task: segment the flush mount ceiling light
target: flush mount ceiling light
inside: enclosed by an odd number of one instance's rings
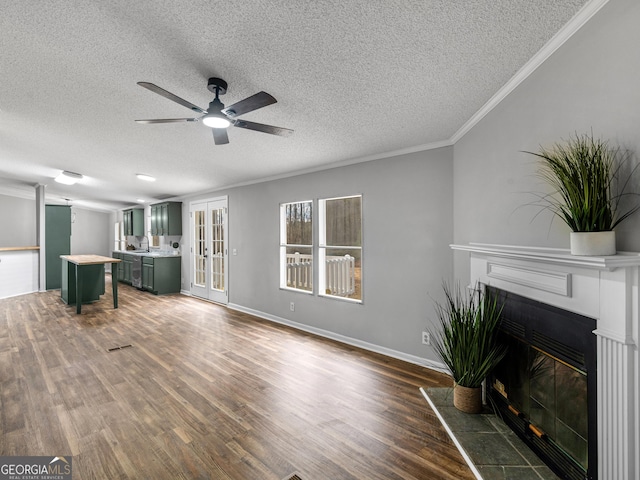
[[[72,185],[83,179],[83,175],[76,173],[67,171],[63,171],[62,173],[55,178],[55,181],[67,185]]]
[[[152,182],[156,181],[155,177],[149,176],[151,175],[141,174],[136,174],[136,177],[141,180],[145,181]]]

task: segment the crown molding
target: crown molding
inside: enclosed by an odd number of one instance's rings
[[[451,137],[450,143],[454,144],[459,140],[467,133],[488,114],[540,66],[559,48],[566,42],[600,10],[610,0],[591,0],[584,5],[564,27],[560,30],[499,90]]]

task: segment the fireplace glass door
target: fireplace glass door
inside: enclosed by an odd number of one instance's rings
[[[552,443],[582,467],[586,472],[588,465],[588,426],[587,373],[555,358],[542,350],[529,345],[510,336],[508,357],[495,373],[494,388],[509,401],[511,406],[530,422],[538,435],[547,437],[547,441]]]
[[[597,393],[596,343],[593,331],[596,327],[595,320],[510,293],[487,287],[498,295],[504,306],[501,320],[500,337],[509,351],[488,382],[490,398],[507,425],[516,433],[562,478],[574,480],[595,479],[597,475]]]

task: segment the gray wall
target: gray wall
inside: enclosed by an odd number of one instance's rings
[[[94,254],[106,256],[111,256],[112,246],[113,229],[112,214],[108,213],[84,209],[75,206],[71,208],[72,216],[71,254],[77,255],[82,254]]]
[[[577,133],[593,133],[597,136],[635,152],[640,152],[640,27],[640,2],[628,0],[612,0],[487,116],[454,146],[454,238],[456,243],[479,242],[569,248],[569,228],[546,212],[535,218],[540,209],[525,205],[534,200],[532,192],[548,192],[548,188],[536,178],[534,157],[520,151],[538,151],[540,145],[548,146]],[[618,250],[640,251],[640,214],[616,229]],[[456,252],[454,256],[456,278],[468,281],[468,253]]]
[[[452,147],[353,165],[262,183],[184,200],[185,217],[188,218],[189,201],[229,194],[229,249],[237,249],[238,255],[229,257],[229,302],[250,309],[414,356],[435,359],[430,347],[421,344],[421,333],[433,317],[433,298],[440,298],[441,282],[452,277],[452,263],[449,245],[452,240]],[[349,195],[363,194],[363,305],[279,289],[279,204],[286,202]],[[190,244],[189,225],[185,220],[184,251]],[[183,275],[188,283],[190,275],[188,262],[183,262]],[[289,310],[290,301],[295,302],[295,313]]]
[[[36,204],[34,199],[27,199],[4,195],[0,195],[0,238],[0,247],[14,247],[37,246],[36,223]]]
[[[113,214],[90,210],[72,206],[71,210],[72,214],[71,254],[94,254],[110,256],[113,242]],[[4,195],[0,195],[0,243],[0,247],[33,246],[37,245],[36,228],[36,204],[34,199],[26,199]]]

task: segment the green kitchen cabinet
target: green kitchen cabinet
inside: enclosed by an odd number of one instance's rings
[[[165,202],[151,205],[151,234],[155,236],[182,235],[182,202]]]
[[[168,257],[143,257],[142,262],[142,285],[144,289],[156,295],[175,293],[179,293],[181,288],[181,257],[174,256]]]
[[[62,276],[62,264],[60,255],[70,255],[71,233],[71,207],[59,205],[45,205],[45,250],[46,290],[61,288]]]
[[[123,281],[124,279],[124,272],[123,263],[121,263],[118,268],[117,281]],[[119,252],[112,252],[112,257],[118,259],[123,260],[123,254]],[[112,270],[113,272],[113,267]]]
[[[122,275],[121,281],[130,285],[131,285],[132,281],[132,273],[133,259],[133,255],[122,254],[122,258],[121,269],[118,270],[122,270]]]
[[[82,266],[82,298],[81,303],[84,304],[95,302],[105,293],[105,271],[104,264],[98,264],[94,265],[86,265]],[[64,302],[69,305],[76,305],[76,265],[64,259],[57,258],[61,265],[61,297]]]
[[[154,258],[150,257],[142,257],[142,289],[152,292],[154,291]]]
[[[140,208],[131,208],[123,211],[123,230],[125,236],[144,236],[144,210]]]

